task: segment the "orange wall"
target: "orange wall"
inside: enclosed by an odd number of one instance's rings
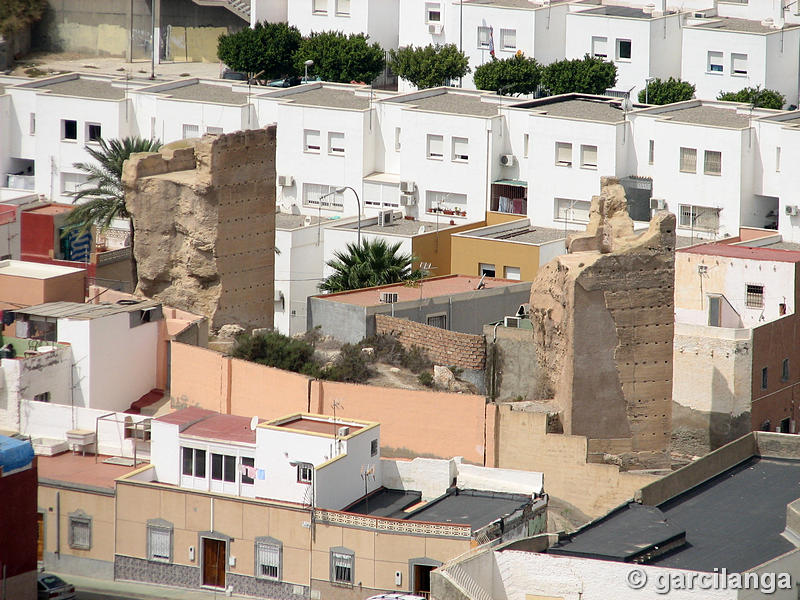
[[[309,378],[293,373],[238,359],[229,359],[231,366],[231,414],[251,417],[256,415],[262,418],[279,418],[287,414],[308,411]]]
[[[486,212],[486,225],[489,226],[504,223],[521,219],[526,218],[526,215],[521,215],[504,213],[494,212]]]
[[[206,349],[175,342],[171,342],[171,403],[174,408],[196,406],[224,413],[229,412],[228,376],[229,372],[229,362],[222,354]]]
[[[333,402],[337,401],[336,415],[381,422],[381,454],[387,457],[402,457],[423,456],[441,458],[463,456],[465,461],[476,464],[484,465],[485,449],[486,399],[481,396],[439,392],[419,391],[314,380],[312,384],[310,412],[333,415]]]
[[[432,266],[432,275],[437,276],[450,274],[451,260],[451,235],[457,233],[485,226],[485,221],[467,224],[457,227],[451,227],[444,231],[429,233],[412,237],[412,254],[421,262],[429,262]],[[442,227],[449,227],[446,220]],[[418,263],[413,266],[418,267]]]

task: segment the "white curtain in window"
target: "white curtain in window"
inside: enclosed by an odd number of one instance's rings
[[[337,0],[337,11],[336,9],[337,14],[350,14],[350,0]]]
[[[170,554],[170,531],[163,529],[152,528],[150,531],[150,553],[152,559],[158,559],[169,560]]]
[[[707,174],[712,174],[717,175],[721,174],[721,169],[722,163],[721,152],[706,150],[704,156],[704,172]]]
[[[503,49],[516,49],[516,29],[501,29],[501,43]]]

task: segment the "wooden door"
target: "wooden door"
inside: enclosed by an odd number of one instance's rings
[[[225,588],[226,554],[226,542],[222,540],[218,540],[207,538],[203,538],[203,573],[202,575],[203,585],[208,586]]]
[[[37,562],[43,562],[44,542],[44,513],[37,513]]]

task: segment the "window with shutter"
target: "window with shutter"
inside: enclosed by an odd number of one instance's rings
[[[607,58],[607,37],[593,36],[592,39],[592,56],[598,58]]]
[[[308,153],[320,153],[320,130],[304,130],[304,151]]]
[[[454,137],[452,139],[452,160],[466,162],[469,158],[469,142],[468,138]]]
[[[322,14],[327,13],[328,0],[313,0],[312,5],[312,9],[313,13],[320,13]]]
[[[680,171],[687,173],[696,173],[697,150],[693,148],[680,147]]]
[[[186,139],[199,137],[199,126],[192,124],[183,124],[182,129],[182,135],[183,139]]]
[[[69,514],[68,543],[71,548],[77,549],[90,550],[92,545],[92,537],[91,533],[92,527],[92,518],[82,511],[80,510]]]
[[[442,135],[435,135],[427,134],[427,157],[430,159],[442,159],[444,155],[444,139]]]
[[[572,144],[570,143],[556,142],[556,164],[560,166],[572,166]]]
[[[491,31],[489,27],[479,26],[477,29],[477,45],[479,49],[488,49],[490,46],[490,41]]]
[[[344,143],[345,137],[344,133],[336,132],[329,132],[328,137],[328,150],[329,154],[341,155],[345,155],[345,148]]]
[[[336,9],[336,15],[350,15],[350,0],[337,0]]]
[[[517,47],[516,40],[516,29],[501,29],[500,32],[501,45],[501,49],[504,50],[515,51]]]
[[[597,168],[597,146],[589,145],[581,145],[581,166],[587,168]]]
[[[303,183],[303,204],[309,206],[321,206],[326,209],[339,210],[343,210],[343,194],[337,193],[330,194],[335,191],[336,187],[322,184]]]
[[[735,76],[746,76],[748,73],[748,54],[732,53],[731,56],[731,73]]]
[[[714,51],[709,51],[707,55],[707,68],[708,72],[717,73],[721,73],[724,71],[722,62],[723,58],[722,52]]]

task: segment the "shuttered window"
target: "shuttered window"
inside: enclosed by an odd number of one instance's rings
[[[444,157],[444,138],[440,135],[433,135],[429,134],[427,137],[427,158],[440,159]]]
[[[592,56],[599,58],[607,58],[607,37],[602,37],[592,36]]]
[[[186,139],[199,137],[199,126],[192,124],[183,124],[182,129],[182,135],[183,139]]]
[[[345,145],[344,147],[345,134],[338,132],[329,132],[328,137],[328,151],[330,154],[343,155],[345,154]]]
[[[91,549],[92,543],[92,519],[80,510],[75,513],[70,513],[69,518],[68,543],[71,548],[87,550]]]
[[[304,151],[312,153],[320,153],[320,130],[304,130]]]
[[[744,54],[736,53],[731,53],[731,69],[732,75],[746,76],[748,73],[748,55]]]
[[[337,0],[336,9],[336,15],[350,15],[350,0]]]
[[[468,138],[456,137],[452,137],[452,161],[468,161],[469,157],[469,142]]]
[[[336,191],[336,187],[322,184],[305,183],[303,186],[303,202],[305,205],[316,206],[320,205],[324,208],[339,210],[343,210],[343,195],[338,193],[329,194]]]
[[[501,45],[501,49],[506,50],[516,50],[517,45],[516,40],[516,29],[500,29]]]
[[[589,145],[581,145],[581,167],[596,168],[597,166],[597,146]]]
[[[556,142],[556,164],[562,166],[572,166],[572,144],[570,143]]]

